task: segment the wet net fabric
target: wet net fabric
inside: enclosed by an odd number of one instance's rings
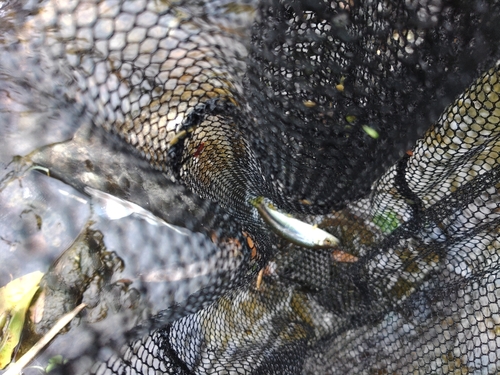
[[[138,230],[134,262],[148,269],[158,264],[183,266],[162,268],[162,286],[153,296],[160,312],[143,316],[130,332],[123,324],[124,345],[104,341],[89,323],[95,342],[60,369],[61,373],[126,374],[494,374],[500,372],[500,239],[500,92],[499,43],[500,5],[493,1],[260,1],[78,1],[5,4],[4,10],[16,13],[15,23],[5,27],[0,73],[5,77],[39,83],[37,101],[25,101],[23,106],[50,108],[37,120],[42,128],[48,118],[82,127],[69,140],[31,153],[31,161],[93,199],[112,196],[131,202],[137,215],[175,225],[179,233],[167,232],[158,241],[146,230]],[[264,195],[275,207],[337,236],[341,243],[334,249],[309,249],[295,245],[272,233],[251,202]],[[158,249],[150,254],[141,253],[141,240]],[[126,227],[118,233],[125,249],[128,236]],[[14,82],[32,95],[36,88]],[[19,119],[4,114],[2,125]],[[7,114],[10,101],[3,99],[1,110]],[[6,80],[1,87],[7,93],[13,84]]]

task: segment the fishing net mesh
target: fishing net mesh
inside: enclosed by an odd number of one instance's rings
[[[104,342],[97,327],[89,323],[85,329],[93,333],[91,344],[58,371],[71,374],[90,364],[92,374],[445,374],[497,374],[500,370],[500,226],[500,70],[496,64],[500,56],[500,4],[494,1],[409,0],[405,1],[185,1],[52,0],[35,4],[6,2],[4,12],[16,12],[13,23],[4,23],[2,75],[40,83],[29,88],[41,107],[50,92],[51,108],[72,115],[65,121],[88,122],[90,130],[78,133],[68,142],[34,153],[33,160],[57,176],[58,168],[67,171],[59,179],[94,198],[97,190],[133,202],[166,222],[185,228],[189,235],[177,237],[169,231],[158,241],[145,229],[134,230],[133,263],[150,270],[157,265],[182,264],[180,277],[170,268],[164,267],[160,292],[152,297],[160,307],[158,314],[146,317],[130,332],[122,325],[127,344]],[[334,248],[312,249],[293,244],[272,232],[251,203],[261,195],[273,203],[273,207],[336,235],[341,243]],[[132,236],[124,223],[119,237],[124,249]],[[154,249],[143,252],[147,241]]]

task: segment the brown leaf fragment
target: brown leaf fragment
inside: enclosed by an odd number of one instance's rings
[[[333,260],[340,263],[353,263],[357,262],[359,258],[355,256],[340,250],[334,250],[332,253]]]

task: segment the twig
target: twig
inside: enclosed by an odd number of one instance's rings
[[[26,366],[38,355],[40,351],[44,349],[55,336],[84,308],[87,306],[83,303],[78,305],[75,309],[61,317],[49,331],[27,352],[16,362],[10,365],[4,375],[19,375]]]

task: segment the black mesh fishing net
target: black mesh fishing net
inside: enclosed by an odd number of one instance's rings
[[[59,295],[60,315],[83,301],[88,306],[80,322],[54,342],[48,353],[63,353],[67,361],[56,370],[63,374],[498,374],[500,370],[500,139],[500,4],[494,0],[321,1],[46,0],[38,2],[7,1],[0,4],[0,133],[4,141],[0,191],[2,252],[27,257],[27,264],[43,257],[50,246],[64,253],[48,270],[42,285],[47,296]],[[315,233],[335,235],[339,243],[307,244]],[[18,266],[8,256],[6,266],[15,277]],[[43,335],[52,319],[36,332]]]

